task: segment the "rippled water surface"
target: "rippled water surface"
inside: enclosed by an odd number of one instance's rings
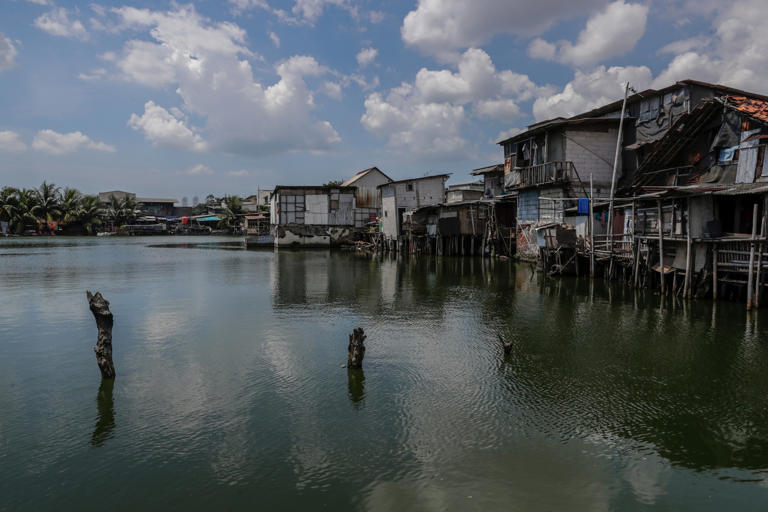
[[[0,239],[0,511],[21,510],[462,510],[765,510],[768,505],[768,336],[767,312],[747,316],[742,304],[663,301],[656,295],[583,279],[552,280],[531,273],[529,265],[453,258],[375,259],[342,252],[244,251],[239,243],[207,238],[58,239]],[[93,352],[97,332],[84,290],[101,290],[114,312],[115,383],[101,383]],[[359,325],[368,333],[364,372],[344,370],[349,332]],[[505,359],[498,334],[515,343],[511,356]]]

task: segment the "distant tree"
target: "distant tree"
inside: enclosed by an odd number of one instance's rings
[[[69,224],[78,220],[79,210],[81,206],[81,202],[83,198],[81,193],[77,189],[71,188],[65,188],[61,194],[60,206],[61,220],[65,223]]]
[[[187,196],[184,196],[181,202],[183,207],[187,207],[189,201]]]
[[[34,192],[37,196],[34,206],[31,209],[31,213],[38,219],[47,225],[53,221],[60,219],[62,214],[61,207],[60,188],[53,183],[48,183],[44,181],[38,189]]]
[[[94,227],[102,224],[101,216],[103,214],[98,196],[94,195],[86,195],[81,199],[77,213],[77,219],[86,231],[87,233],[92,234]]]
[[[237,228],[239,221],[239,216],[245,213],[243,207],[241,198],[236,196],[226,196],[223,198],[224,208],[220,215],[221,219],[219,224],[219,228],[228,229],[233,232]]]

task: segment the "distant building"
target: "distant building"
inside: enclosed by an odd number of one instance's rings
[[[484,194],[484,185],[482,181],[475,182],[459,183],[449,185],[446,191],[446,203],[451,203],[480,200]]]
[[[431,176],[393,181],[378,186],[381,192],[382,210],[382,231],[386,239],[397,241],[403,231],[403,217],[406,212],[423,206],[436,205],[445,202],[445,182],[451,174],[439,174]]]
[[[355,226],[362,227],[382,216],[381,201],[381,193],[379,186],[390,182],[393,180],[376,167],[372,167],[357,173],[352,177],[342,183],[342,186],[352,186],[356,187],[355,196],[356,201],[355,210]]]
[[[487,198],[492,198],[500,196],[504,194],[504,164],[497,164],[481,168],[475,169],[469,173],[473,176],[479,176],[483,178],[483,186],[484,196]]]
[[[133,198],[136,202],[141,204],[145,215],[165,217],[175,215],[174,204],[178,202],[176,199],[170,198],[137,197],[135,193],[117,190],[112,191],[102,192],[98,194],[99,200],[102,205],[108,205],[113,196],[121,201],[127,197]]]

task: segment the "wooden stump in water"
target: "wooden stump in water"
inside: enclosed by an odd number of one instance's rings
[[[92,295],[90,291],[86,291],[90,309],[95,318],[98,330],[97,344],[94,350],[99,368],[103,379],[114,379],[116,375],[112,358],[112,338],[113,316],[109,308],[109,302],[103,298],[99,291]]]
[[[364,341],[366,337],[362,328],[356,328],[349,337],[348,354],[348,358],[347,369],[361,369],[365,350]]]

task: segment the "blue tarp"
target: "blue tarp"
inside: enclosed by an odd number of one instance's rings
[[[204,217],[198,218],[193,219],[198,222],[202,222],[221,221],[220,217],[216,216],[208,216]]]
[[[580,215],[588,215],[589,213],[589,198],[579,198],[578,201],[577,209],[577,213]]]

